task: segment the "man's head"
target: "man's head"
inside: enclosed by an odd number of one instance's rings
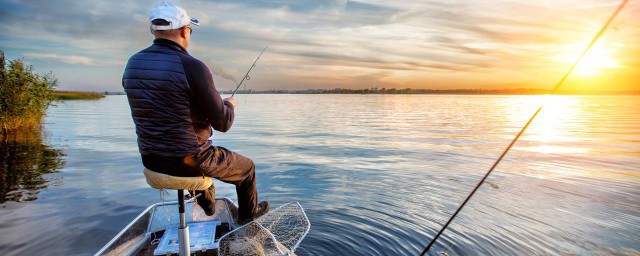
[[[151,10],[149,16],[149,20],[151,24],[150,29],[152,34],[157,38],[162,38],[174,41],[182,46],[186,49],[188,47],[190,40],[190,35],[192,31],[191,25],[199,25],[197,20],[189,17],[184,9],[172,2],[162,2],[155,5]]]

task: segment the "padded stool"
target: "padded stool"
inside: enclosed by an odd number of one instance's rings
[[[190,256],[190,247],[188,226],[186,224],[184,194],[184,190],[206,190],[213,185],[213,181],[211,177],[178,177],[156,172],[145,168],[143,172],[146,178],[147,183],[152,187],[158,189],[174,189],[178,190],[178,199],[179,205],[180,223],[178,231],[179,251],[180,256]]]

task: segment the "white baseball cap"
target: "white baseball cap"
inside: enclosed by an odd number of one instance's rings
[[[189,17],[185,10],[183,8],[172,2],[162,2],[153,6],[149,14],[149,20],[150,22],[157,19],[162,19],[167,21],[170,25],[155,25],[151,24],[151,28],[154,30],[165,30],[178,29],[184,26],[191,24],[198,26],[199,24],[198,20],[194,18]]]

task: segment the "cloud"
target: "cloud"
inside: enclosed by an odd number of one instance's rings
[[[28,58],[39,59],[51,59],[59,61],[70,64],[78,64],[82,65],[93,66],[97,64],[95,61],[89,58],[81,56],[61,56],[56,54],[48,53],[27,53],[23,55]]]
[[[127,63],[122,60],[97,60],[87,57],[83,56],[71,55],[60,55],[52,53],[26,53],[22,55],[28,59],[49,59],[69,64],[89,66],[123,66]]]
[[[194,29],[189,52],[209,65],[213,74],[221,78],[216,84],[237,83],[235,77],[241,77],[263,47],[271,46],[252,73],[251,85],[255,88],[289,88],[334,87],[316,79],[331,77],[331,84],[359,88],[372,84],[388,88],[396,86],[435,87],[477,81],[478,86],[489,83],[518,84],[532,82],[532,86],[547,86],[547,82],[539,77],[554,77],[566,69],[554,57],[572,50],[566,46],[590,40],[618,3],[600,0],[535,1],[483,0],[446,1],[436,0],[361,1],[329,0],[270,0],[218,1],[190,0],[179,1],[191,15],[198,18],[202,25]],[[103,84],[119,89],[121,72],[128,57],[152,43],[146,19],[149,8],[158,0],[145,0],[124,2],[91,0],[80,1],[64,0],[53,3],[44,0],[24,1],[0,1],[0,47],[15,56],[52,60],[72,64],[77,71],[109,65],[108,70],[100,70],[106,78]],[[634,48],[640,38],[640,20],[632,15],[640,10],[640,5],[636,0],[629,5],[605,36],[610,41],[624,44],[626,51],[637,52]],[[629,80],[639,82],[640,72],[633,54],[617,56],[627,69]],[[60,75],[61,83],[90,84],[92,77]],[[62,74],[79,73],[68,70]]]

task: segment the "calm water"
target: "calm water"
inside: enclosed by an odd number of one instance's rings
[[[276,206],[289,201],[300,201],[310,218],[312,229],[298,251],[298,255],[416,255],[422,250],[542,100],[549,104],[516,146],[445,233],[431,253],[444,252],[450,255],[523,255],[527,254],[640,255],[640,96],[587,97],[579,96],[445,96],[423,95],[238,95],[239,105],[235,127],[227,134],[215,133],[213,142],[251,157],[257,163],[259,195]],[[110,96],[98,101],[71,101],[59,103],[48,111],[44,147],[63,151],[56,163],[65,163],[61,168],[36,174],[36,186],[8,185],[16,191],[5,196],[0,207],[0,255],[87,255],[95,252],[147,206],[160,200],[158,191],[148,187],[144,179],[125,96]],[[235,197],[233,186],[217,183],[219,196]]]

